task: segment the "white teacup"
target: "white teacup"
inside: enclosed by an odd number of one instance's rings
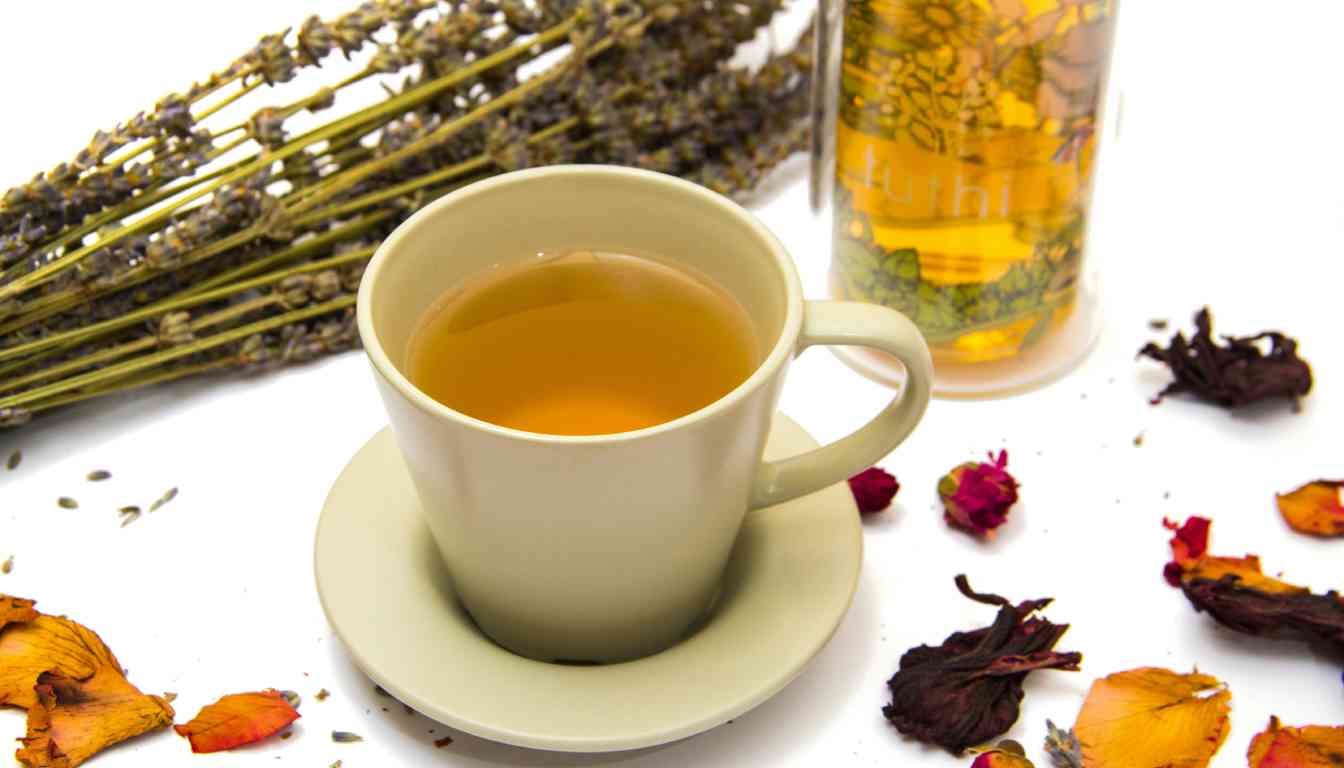
[[[397,439],[421,499],[425,519],[453,578],[455,591],[482,630],[504,647],[537,660],[619,661],[653,653],[675,643],[710,606],[745,513],[838,483],[886,455],[913,430],[927,407],[932,374],[929,350],[914,324],[893,310],[869,304],[803,300],[798,276],[784,247],[751,214],[727,199],[676,177],[612,166],[555,166],[500,175],[453,192],[413,215],[381,244],[366,270],[358,297],[358,326]],[[742,302],[762,338],[773,340],[759,369],[726,396],[694,413],[652,427],[612,435],[568,436],[538,434],[497,426],[449,408],[416,389],[405,374],[408,340],[420,317],[442,293],[483,269],[569,248],[652,254],[710,277]],[[838,442],[783,461],[760,461],[788,364],[802,349],[816,344],[868,346],[895,355],[907,368],[907,386],[873,421]]]

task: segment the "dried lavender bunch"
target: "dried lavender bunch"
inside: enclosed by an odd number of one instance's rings
[[[377,242],[405,216],[432,198],[489,174],[535,165],[566,162],[614,162],[676,173],[726,193],[745,192],[791,151],[803,146],[811,46],[807,37],[754,72],[726,69],[726,61],[778,13],[780,0],[711,3],[683,0],[374,0],[329,23],[310,17],[294,34],[268,35],[246,55],[87,152],[77,170],[48,174],[7,194],[0,209],[0,426],[15,426],[42,411],[128,389],[208,372],[264,370],[351,348],[358,341],[351,321],[358,276]],[[318,87],[294,103],[259,107],[242,123],[218,129],[206,124],[224,106],[313,67],[334,52],[368,57],[358,75]],[[294,114],[333,108],[343,87],[369,77],[383,78],[388,98],[295,136],[285,124]],[[563,55],[545,70],[523,74],[533,61],[560,48]],[[251,155],[222,162],[220,156],[251,148]]]

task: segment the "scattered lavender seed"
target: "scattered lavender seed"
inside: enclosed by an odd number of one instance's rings
[[[1149,328],[1155,331],[1162,331],[1167,329],[1169,324],[1166,319],[1153,319],[1148,322]]]
[[[58,500],[58,504],[61,508],[68,509],[79,509],[79,504],[75,499],[68,497],[60,497]]]
[[[121,524],[123,528],[135,521],[141,516],[141,511],[139,507],[132,506],[123,508],[118,512],[123,516]]]
[[[91,472],[86,476],[86,480],[90,482],[100,482],[110,479],[112,476],[110,472],[106,470],[96,470]]]
[[[453,738],[446,736],[441,738],[434,741],[433,743],[436,748],[442,748],[447,746],[453,743]]]
[[[12,571],[13,567],[14,557],[11,555],[0,564],[0,574],[8,575]]]
[[[10,455],[6,463],[6,468],[11,471],[16,469],[22,461],[23,455],[21,450],[15,450]]]
[[[287,731],[282,733],[280,737],[281,740],[287,740],[293,736],[293,731]]]
[[[342,731],[332,731],[331,736],[332,740],[337,743],[351,743],[364,741],[362,737],[355,733]]]
[[[315,699],[318,701],[323,701],[330,696],[330,692],[326,689],[322,687],[315,695]]]
[[[291,690],[284,690],[280,692],[282,696],[290,706],[296,709],[300,707],[302,699],[298,693]]]
[[[1143,445],[1144,439],[1144,433],[1140,433],[1133,438],[1133,444],[1137,447]]]
[[[159,509],[174,499],[178,494],[178,488],[173,487],[166,492],[150,506],[149,511],[151,513]]]
[[[166,702],[171,703],[177,698],[178,694],[175,692],[165,692],[162,697]]]

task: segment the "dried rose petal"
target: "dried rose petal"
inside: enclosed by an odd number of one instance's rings
[[[1214,677],[1199,673],[1181,674],[1166,669],[1147,667],[1116,673],[1094,681],[1079,713],[1073,731],[1080,740],[1084,766],[1166,766],[1186,768],[1204,768],[1228,736],[1231,694],[1223,683]]]
[[[1007,451],[1001,450],[996,459],[991,452],[989,457],[993,463],[969,462],[958,466],[939,481],[938,491],[944,505],[946,523],[981,537],[992,536],[994,530],[1006,521],[1009,509],[1018,499],[1018,482],[1006,471]]]
[[[1288,493],[1275,495],[1278,509],[1289,526],[1301,533],[1324,537],[1339,537],[1344,535],[1344,480],[1316,480]]]
[[[1176,533],[1170,542],[1173,552],[1173,560],[1164,567],[1164,577],[1171,586],[1180,587],[1183,565],[1203,556],[1206,552],[1210,519],[1196,516],[1190,518],[1182,526],[1164,518],[1163,525]]]
[[[280,691],[268,689],[263,691],[227,695],[205,707],[188,723],[173,726],[177,733],[188,738],[193,753],[206,753],[224,751],[262,740],[282,730],[301,716]]]
[[[888,507],[899,489],[899,484],[894,476],[878,467],[871,467],[848,479],[848,483],[857,503],[861,514],[869,514],[881,511]]]
[[[1251,768],[1334,768],[1344,764],[1344,726],[1321,726],[1283,727],[1277,717],[1271,716],[1267,729],[1254,737],[1248,752],[1248,763]]]

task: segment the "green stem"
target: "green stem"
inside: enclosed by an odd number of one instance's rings
[[[26,385],[87,368],[159,346],[158,337],[152,333],[129,342],[97,350],[89,354],[48,367],[6,382],[0,387],[0,391],[13,391]],[[272,294],[234,305],[193,321],[189,326],[193,332],[226,322],[276,304],[281,300]]]
[[[265,82],[261,80],[255,80],[249,83],[245,82],[238,90],[207,108],[194,118],[199,123],[250,93]],[[231,132],[231,130],[227,130],[218,135]]]
[[[495,113],[520,103],[533,93],[564,74],[564,69],[558,65],[462,116],[448,122],[426,135],[386,155],[331,175],[304,190],[298,201],[288,212],[294,214],[308,210],[364,179],[392,167],[406,159],[446,141],[466,128]]]
[[[579,21],[577,14],[526,41],[494,53],[440,78],[430,81],[296,138],[272,151],[262,152],[254,162],[228,173],[170,205],[113,233],[108,237],[53,260],[30,272],[14,277],[0,287],[0,301],[16,296],[47,280],[51,276],[70,267],[96,250],[118,240],[138,234],[188,203],[214,191],[220,187],[251,175],[265,166],[288,157],[319,141],[326,140],[356,125],[388,115],[400,113],[494,67],[566,37]],[[527,82],[532,84],[545,76],[539,76]]]
[[[196,263],[201,259],[194,258],[178,263],[171,270],[155,271],[142,266],[134,268],[123,274],[127,277],[116,285],[102,290],[90,292],[73,289],[52,294],[33,301],[30,308],[22,315],[0,326],[0,338],[52,316],[81,305],[93,299],[137,285],[153,278]],[[281,253],[289,253],[282,261],[299,258],[369,229],[375,224],[391,216],[392,211],[374,213],[346,223],[290,247]],[[207,283],[195,285],[188,289],[187,294],[203,289]],[[266,258],[275,264],[276,255]]]
[[[339,204],[310,212],[293,220],[292,225],[298,227],[307,226],[322,220],[336,217],[380,203],[433,184],[469,174],[491,164],[489,156],[483,155],[423,176],[414,178],[403,183],[368,193]]]
[[[236,280],[254,275],[268,268],[304,257],[315,251],[345,239],[351,234],[350,225],[347,224],[302,242],[295,246],[244,264],[234,269],[214,276],[193,285],[180,295],[185,297],[226,285]],[[385,210],[372,213],[354,221],[360,225],[353,233],[357,234],[394,215],[395,211]]]
[[[35,254],[69,247],[87,235],[112,222],[137,213],[169,198],[192,186],[217,178],[251,160],[250,158],[218,169],[202,176],[189,178],[151,188],[132,198],[87,219],[72,230],[58,234],[56,238],[34,249]],[[245,136],[213,151],[207,159],[207,163],[250,140]]]
[[[237,361],[232,358],[224,358],[203,363],[170,369],[166,371],[145,376],[126,377],[89,389],[60,397],[56,397],[30,406],[28,410],[33,413],[37,413],[61,406],[68,405],[120,392],[124,392],[154,384],[167,382],[190,376],[237,365]]]
[[[291,226],[302,227],[326,219],[333,218],[392,199],[413,191],[445,181],[468,175],[491,164],[493,159],[484,153],[475,157],[432,173],[420,176],[398,184],[365,194],[347,201],[311,212],[292,220]],[[556,137],[580,125],[582,121],[575,116],[561,121],[528,137],[527,143],[535,145]]]
[[[294,275],[322,270],[368,259],[376,248],[368,247],[274,272],[249,280],[228,284],[218,288],[170,298],[136,310],[118,317],[0,350],[0,360],[6,360],[59,347],[69,348],[133,325],[159,317],[170,312],[183,310],[205,304],[258,288],[272,285]],[[16,388],[20,382],[0,382],[0,391]]]
[[[133,149],[127,149],[124,156],[107,158],[99,165],[104,169],[119,167],[142,154],[155,148],[160,144],[157,136],[145,140]],[[259,85],[263,81],[255,81],[250,84],[245,83],[238,92],[194,117],[194,121],[198,123],[249,92]],[[241,74],[222,81],[212,88],[200,94],[193,103],[198,103],[202,99],[212,94],[242,76]],[[225,134],[214,134],[214,138]]]
[[[155,353],[50,384],[0,399],[0,408],[17,406],[40,401],[54,395],[98,384],[237,341],[259,333],[264,333],[297,322],[350,307],[355,304],[355,295],[345,295],[324,303],[292,311],[264,320],[255,322]]]

